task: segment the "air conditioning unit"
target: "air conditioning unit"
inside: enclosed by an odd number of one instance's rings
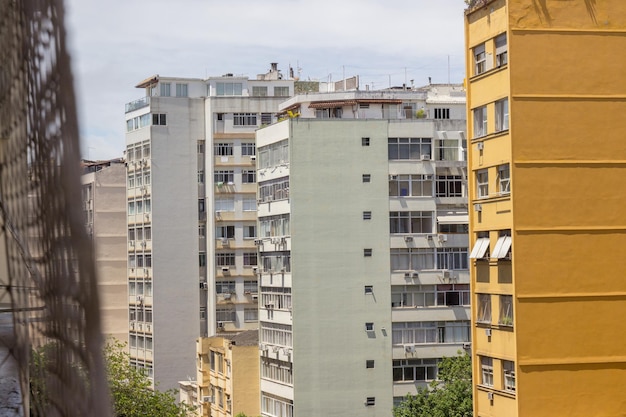
[[[144,215],[145,219],[149,221],[150,219],[150,215],[151,214],[147,213]]]
[[[146,330],[147,332],[151,332],[151,326],[150,324],[146,324]]]
[[[265,350],[266,348],[266,347],[263,343],[259,343],[259,350]]]
[[[408,272],[405,272],[404,277],[406,278],[410,278],[411,276],[412,275]]]
[[[255,245],[259,246],[263,244],[263,240],[261,239],[255,239],[254,242]]]
[[[492,329],[488,328],[486,330],[485,328],[485,333],[487,337],[491,337],[492,335]]]
[[[450,279],[451,277],[451,272],[449,270],[446,270],[442,271],[442,277],[445,279]]]
[[[275,238],[271,240],[271,243],[274,244],[280,244],[280,240],[279,238]]]
[[[280,271],[282,273],[286,272],[286,268],[284,267],[282,267]]]
[[[272,349],[274,353],[278,353],[280,349],[280,347],[278,346],[273,346],[273,349]]]
[[[251,291],[250,290],[246,290],[245,289],[244,294],[249,295],[251,294]]]
[[[130,326],[131,330],[134,330],[135,328],[135,323],[133,320],[131,323],[130,321]]]
[[[224,323],[222,322],[217,322],[217,329],[219,330],[223,330],[224,328]]]
[[[229,239],[227,238],[222,238],[221,241],[222,245],[228,245],[229,241]]]
[[[256,155],[251,155],[250,158],[251,161],[256,161]]]
[[[258,296],[257,294],[253,294],[252,296],[252,300],[258,300]]]
[[[137,295],[136,297],[136,301],[141,302],[139,303],[143,302],[143,296],[141,295]]]
[[[394,180],[397,180],[398,176],[399,175],[391,174],[389,175],[389,179],[390,181]]]
[[[144,275],[145,276],[147,277],[149,274],[149,269],[145,268],[143,269]]]
[[[430,161],[431,160],[431,156],[429,155],[421,155],[421,160],[426,160]]]
[[[482,205],[478,203],[476,203],[473,205],[474,211],[479,212],[483,211],[482,210]]]
[[[438,237],[439,242],[446,242],[448,238],[449,237],[445,234],[439,234]]]
[[[427,235],[427,240],[433,240],[433,235]]]
[[[129,241],[129,243],[131,247],[135,247],[135,241],[133,240],[131,241]]]
[[[492,392],[488,392],[487,395],[489,401],[493,401],[494,399],[494,393]]]
[[[282,244],[286,244],[287,240],[286,242],[286,237],[281,237],[280,242]]]
[[[222,266],[221,269],[223,273],[225,273],[229,272],[229,267],[227,266]]]
[[[415,353],[415,346],[411,345],[407,345],[409,346],[405,346],[405,352],[408,353]]]
[[[142,248],[143,247],[146,247],[146,243],[147,244],[145,240],[144,239],[141,243]]]
[[[405,242],[412,242],[414,240],[413,237],[414,236],[405,236],[404,239]]]
[[[203,402],[206,403],[213,403],[214,401],[214,397],[212,396],[203,396],[202,399]]]
[[[478,142],[477,145],[477,149],[479,150],[483,150],[484,148],[484,143],[482,142]]]
[[[463,343],[463,349],[467,350],[471,349],[471,343],[469,342],[465,342],[467,343]]]
[[[225,300],[229,300],[231,297],[231,293],[223,293],[222,296]]]
[[[252,269],[253,273],[257,273],[258,272],[258,268],[257,266],[253,266]]]
[[[206,282],[200,282],[200,289],[208,290],[208,283]]]

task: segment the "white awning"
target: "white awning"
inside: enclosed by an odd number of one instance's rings
[[[501,259],[506,258],[509,251],[511,247],[512,239],[511,241],[511,236],[500,236],[496,244],[491,257],[494,258]]]
[[[478,238],[475,243],[469,257],[475,259],[481,259],[485,257],[489,248],[489,242],[490,244],[489,238]]]
[[[437,216],[437,220],[438,224],[468,224],[469,221],[468,214],[464,214],[460,215],[451,215]]]

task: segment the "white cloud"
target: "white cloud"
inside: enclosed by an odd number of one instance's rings
[[[142,92],[134,88],[137,82],[153,74],[198,77],[229,72],[251,76],[268,71],[270,62],[277,62],[285,74],[289,65],[301,67],[304,79],[340,79],[344,70],[347,75],[360,75],[362,83],[379,88],[400,84],[413,78],[417,86],[427,83],[429,75],[436,82],[448,82],[448,58],[451,82],[461,82],[464,74],[463,41],[463,10],[465,6],[463,0],[368,0],[316,1],[239,0],[235,2],[211,0],[184,0],[173,2],[166,0],[111,0],[104,3],[91,0],[67,0],[69,30],[80,109],[84,156],[103,159],[121,156],[124,147],[123,112],[125,103],[141,96]]]

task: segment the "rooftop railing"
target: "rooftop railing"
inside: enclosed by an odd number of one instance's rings
[[[141,108],[149,105],[150,103],[150,97],[146,96],[128,103],[125,106],[125,113],[127,113]]]

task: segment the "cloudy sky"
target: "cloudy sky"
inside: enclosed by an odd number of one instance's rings
[[[362,89],[366,84],[376,89],[413,81],[416,86],[426,85],[430,76],[433,83],[462,82],[464,75],[463,52],[463,0],[290,0],[177,0],[66,0],[68,30],[77,90],[84,157],[92,159],[107,159],[121,156],[124,148],[124,104],[142,96],[144,90],[133,88],[139,81],[152,75],[202,78],[230,73],[247,75],[252,78],[267,71],[271,62],[277,62],[281,71],[287,76],[289,66],[301,69],[300,78],[315,80],[340,80],[345,70],[346,76],[359,75]]]

